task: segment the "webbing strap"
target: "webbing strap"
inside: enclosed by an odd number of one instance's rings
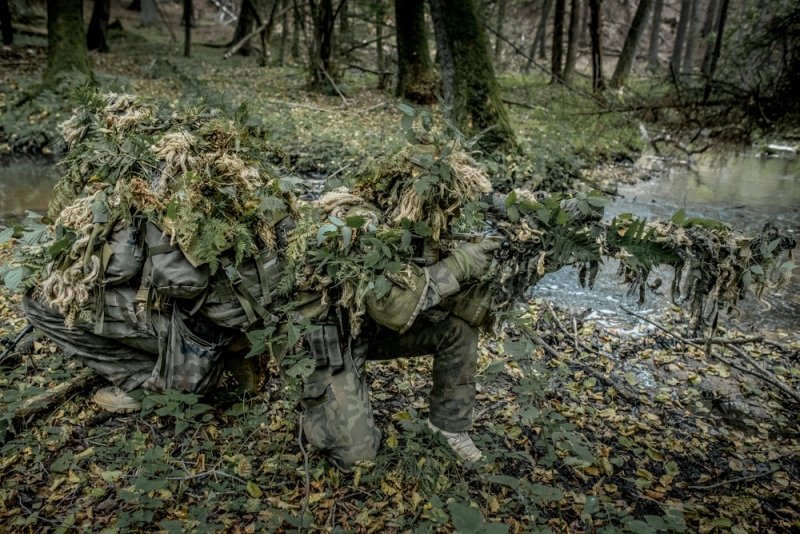
[[[150,256],[154,256],[171,252],[177,250],[177,246],[170,244],[160,244],[162,245],[148,246],[148,253]]]
[[[271,315],[255,298],[246,286],[240,273],[232,263],[229,258],[222,256],[221,261],[224,272],[230,281],[235,292],[243,308],[251,321],[255,321],[255,315],[250,315],[254,313],[264,319],[268,319]]]

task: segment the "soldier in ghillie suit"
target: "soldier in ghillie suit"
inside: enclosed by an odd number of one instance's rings
[[[593,193],[566,195],[519,191],[494,196],[487,175],[452,135],[438,135],[429,129],[395,153],[369,163],[354,176],[351,188],[333,190],[312,203],[303,203],[265,157],[275,152],[241,116],[231,120],[209,109],[171,110],[141,103],[126,95],[95,96],[62,127],[69,150],[49,213],[54,223],[52,240],[30,235],[26,255],[2,275],[31,290],[23,302],[31,323],[115,385],[98,391],[93,400],[104,409],[120,412],[137,410],[136,389],[175,389],[203,393],[217,387],[226,365],[247,389],[257,390],[258,374],[243,354],[267,352],[284,363],[304,358],[293,342],[298,325],[305,325],[305,362],[303,375],[303,428],[307,439],[342,469],[375,457],[381,438],[374,422],[364,370],[366,361],[433,354],[429,424],[463,460],[474,462],[482,456],[469,435],[475,398],[478,332],[546,273],[574,264],[582,282],[591,285],[603,256],[617,258],[622,278],[642,297],[652,268],[670,264],[676,272],[670,293],[676,303],[689,305],[696,323],[714,322],[720,309],[732,309],[751,287],[757,291],[786,279],[793,265],[781,259],[796,243],[770,226],[753,238],[734,233],[724,224],[679,213],[670,221],[645,221],[624,213],[608,223],[601,221],[604,199]]]

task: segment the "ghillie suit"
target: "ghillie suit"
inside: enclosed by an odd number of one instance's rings
[[[233,117],[202,106],[174,109],[143,102],[129,95],[88,95],[86,104],[61,126],[69,151],[61,162],[63,176],[57,184],[48,210],[53,222],[54,244],[45,251],[50,261],[41,272],[28,272],[26,282],[43,306],[28,301],[29,317],[66,345],[81,333],[60,332],[48,310],[56,311],[68,330],[76,326],[92,335],[128,343],[136,336],[152,337],[159,343],[125,349],[126,358],[138,366],[135,379],[113,368],[114,362],[100,361],[86,345],[75,343],[70,350],[117,383],[137,388],[148,365],[156,367],[143,386],[160,391],[169,387],[191,391],[204,391],[214,387],[220,376],[219,358],[237,336],[255,326],[278,323],[281,297],[275,288],[283,270],[281,249],[298,208],[290,181],[283,180],[266,158],[280,155],[263,140],[263,133],[247,125],[243,111]],[[150,361],[154,351],[159,361]]]
[[[358,335],[368,299],[378,301],[385,297],[393,285],[405,286],[414,275],[415,262],[425,254],[423,240],[433,243],[428,252],[438,254],[437,247],[452,248],[453,242],[441,239],[462,216],[462,209],[492,191],[488,176],[458,143],[454,142],[443,148],[425,143],[412,144],[385,158],[373,161],[358,172],[352,188],[339,188],[324,195],[309,206],[307,215],[301,219],[286,252],[288,280],[283,283],[302,291],[320,292],[324,302],[335,301],[336,305],[347,310],[353,337]]]
[[[152,221],[195,268],[206,266],[213,275],[227,255],[236,266],[261,250],[276,250],[276,233],[274,225],[288,214],[296,214],[295,198],[276,171],[265,159],[270,150],[258,132],[250,130],[243,122],[244,116],[229,118],[214,110],[201,107],[173,110],[142,102],[129,95],[95,95],[61,127],[69,151],[60,164],[65,173],[56,186],[49,208],[60,250],[38,289],[43,301],[63,313],[71,324],[86,310],[89,290],[100,283],[102,251],[97,248],[115,231],[133,224],[135,217]]]

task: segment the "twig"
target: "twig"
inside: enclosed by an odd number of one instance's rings
[[[175,480],[185,482],[194,479],[204,478],[210,476],[218,476],[235,480],[243,485],[247,485],[247,481],[239,477],[217,469],[213,469],[211,470],[205,471],[191,475],[189,475],[182,477],[165,477],[166,480]]]
[[[526,103],[514,101],[506,99],[502,99],[502,103],[503,102],[507,104],[525,108],[529,109],[542,111],[546,111],[545,107],[532,105]]]
[[[267,22],[262,24],[235,44],[223,55],[223,59],[228,59],[247,43],[251,39],[256,35],[262,32],[271,22]]]
[[[303,430],[304,414],[301,413],[298,425],[298,442],[304,461],[304,487],[305,493],[299,519],[299,533],[303,532],[303,526],[304,516],[307,510],[310,496],[310,484],[308,463],[309,461],[308,454],[303,444]]]
[[[618,394],[630,403],[634,404],[641,401],[637,398],[635,398],[624,391],[610,378],[597,371],[588,365],[573,359],[567,357],[560,353],[546,342],[539,336],[531,332],[529,334],[534,341],[538,344],[549,354],[555,358],[565,361],[580,368],[594,377],[608,387],[614,387]]]
[[[762,379],[766,380],[781,389],[785,393],[794,399],[800,405],[800,395],[793,391],[787,386],[777,380],[772,378],[770,373],[757,363],[753,357],[739,347],[733,345],[729,347],[739,356],[745,360],[762,374]]]
[[[779,466],[766,472],[758,474],[741,477],[727,480],[707,486],[687,486],[688,489],[699,490],[708,490],[727,485],[756,479],[771,475],[783,468]]]
[[[323,66],[321,62],[319,62],[319,67],[320,69],[331,84],[337,93],[342,99],[345,106],[350,105],[346,98],[341,91],[327,71]]]
[[[330,113],[338,111],[343,109],[343,106],[336,107],[332,108],[323,108],[315,106],[304,104],[277,100],[267,99],[264,101],[271,103],[282,105],[289,107],[293,107],[313,110],[314,111],[330,112]]]
[[[687,341],[698,343],[710,343],[724,345],[744,344],[764,341],[763,336],[751,336],[753,337],[737,338],[724,338],[720,337],[706,338],[686,338]]]
[[[748,355],[743,351],[739,350],[738,354],[743,357],[754,366],[756,370],[752,370],[741,366],[719,354],[712,352],[711,355],[715,358],[730,366],[743,372],[759,378],[768,383],[775,386],[788,395],[796,402],[800,404],[800,395],[794,392],[776,379],[767,371],[761,367]],[[636,313],[622,305],[619,306],[622,310],[654,326],[680,341],[700,350],[705,352],[705,347],[693,342],[654,322],[641,315]],[[738,348],[731,345],[732,349],[736,350]]]

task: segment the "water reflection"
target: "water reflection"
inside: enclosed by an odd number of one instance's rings
[[[40,159],[19,158],[10,160],[0,161],[0,222],[17,221],[23,218],[27,209],[44,215],[47,210],[47,205],[52,195],[52,189],[58,177],[58,173],[54,163]]]

